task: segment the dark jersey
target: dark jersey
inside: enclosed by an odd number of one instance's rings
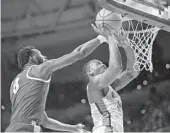
[[[27,119],[31,120],[35,120],[41,122],[45,108],[46,100],[49,89],[49,87],[51,76],[47,81],[42,79],[41,79],[31,76],[30,72],[29,72],[32,67],[36,67],[34,66],[32,66],[24,70],[19,74],[18,74],[14,80],[11,85],[10,92],[10,98],[12,105],[12,111],[11,118],[11,122],[17,120]]]

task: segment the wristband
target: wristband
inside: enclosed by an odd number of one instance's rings
[[[100,35],[98,35],[97,38],[99,39],[100,43],[106,42],[106,38],[104,36]]]

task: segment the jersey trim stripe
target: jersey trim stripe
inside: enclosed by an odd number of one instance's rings
[[[103,125],[106,126],[111,126],[111,115],[109,111],[108,111],[106,106],[104,102],[103,101],[102,99],[101,102],[102,103],[95,103],[95,104],[103,118]]]
[[[28,74],[30,70],[33,66],[36,66],[34,65],[30,67],[29,68],[26,75],[27,78],[33,80],[41,81],[47,83],[49,83],[51,81],[51,77],[47,80],[42,79],[29,76],[29,74]]]

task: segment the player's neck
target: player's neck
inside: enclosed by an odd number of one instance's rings
[[[89,81],[91,82],[92,81],[94,77],[89,77]]]
[[[28,63],[24,66],[24,70],[25,69],[33,65],[36,65],[32,63]]]

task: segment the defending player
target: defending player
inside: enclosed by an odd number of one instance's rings
[[[125,43],[119,43],[121,42],[117,40],[126,41],[127,43],[127,39],[126,36],[121,35],[117,36],[110,33],[110,31],[105,28],[103,29],[108,32],[108,42],[110,54],[109,64],[108,69],[101,61],[95,60],[90,61],[84,66],[83,70],[89,80],[89,82],[87,86],[87,94],[89,102],[91,109],[91,113],[94,124],[93,131],[93,133],[107,133],[120,132],[124,132],[123,123],[123,119],[122,104],[121,99],[117,92],[115,92],[119,90],[125,86],[136,77],[137,77],[138,73],[139,72],[134,71],[133,66],[135,59],[132,49],[124,42]],[[122,73],[122,68],[121,59],[117,45],[124,47],[126,53],[127,59],[127,66],[126,70]],[[100,33],[101,31],[95,27],[94,27],[96,32]],[[110,86],[113,82],[113,88]]]
[[[18,59],[17,57],[19,67],[24,70],[16,76],[11,85],[10,92],[10,98],[12,105],[12,112],[11,117],[10,124],[6,130],[6,132],[40,132],[40,125],[53,130],[63,131],[78,132],[83,128],[81,124],[74,125],[64,124],[56,120],[50,118],[46,115],[45,110],[45,106],[47,95],[49,90],[49,86],[52,74],[55,71],[72,64],[77,61],[84,58],[94,51],[104,40],[106,40],[104,36],[99,35],[98,37],[91,40],[79,46],[72,52],[61,57],[57,59],[46,60],[47,58],[41,54],[41,52],[33,47],[25,47],[20,50],[18,54]]]

